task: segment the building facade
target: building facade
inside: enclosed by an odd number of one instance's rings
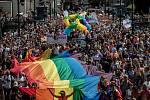
[[[55,8],[56,11],[57,9],[57,8],[60,4],[61,0],[20,0],[18,1],[21,1],[19,5],[20,7],[20,13],[24,14],[25,15],[29,13],[27,12],[34,11],[34,1],[35,1],[35,6],[38,7],[44,6],[48,8],[48,10],[51,10]],[[12,17],[16,16],[18,12],[17,7],[18,2],[17,4],[17,2],[18,0],[0,0],[0,9],[4,11],[8,12],[8,16],[12,16]],[[44,2],[44,5],[40,5],[40,2]]]

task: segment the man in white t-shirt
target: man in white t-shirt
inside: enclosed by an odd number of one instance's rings
[[[147,79],[144,83],[144,85],[146,85],[149,91],[150,89],[150,73],[148,76],[147,74]]]
[[[5,100],[10,100],[9,96],[10,98],[11,87],[12,89],[11,85],[12,87],[12,82],[14,79],[12,75],[10,75],[10,71],[8,70],[7,69],[5,73],[2,77],[3,84],[2,85],[4,90]]]
[[[17,78],[19,88],[20,87],[26,87],[27,83],[27,81],[24,73],[20,72],[18,77]]]
[[[65,16],[63,17],[68,17],[68,15],[69,15],[67,10],[65,10],[63,14]]]

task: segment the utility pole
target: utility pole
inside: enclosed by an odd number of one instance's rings
[[[110,9],[110,1],[108,0],[108,17],[109,19]]]
[[[113,20],[114,23],[115,12],[114,9],[114,1],[112,0],[111,4],[112,10],[111,9]]]
[[[30,0],[30,3],[29,8],[31,12],[31,2],[33,1]]]
[[[50,20],[51,18],[51,0],[49,0],[49,8]]]
[[[103,2],[105,2],[104,5],[104,10],[106,16],[106,0]]]
[[[18,12],[17,16],[18,14],[18,20],[17,18],[18,24],[18,34],[20,37],[20,2],[21,1],[17,0],[17,11],[18,9],[17,13]]]
[[[120,25],[119,29],[121,30],[122,22],[122,0],[120,0],[120,8],[119,6],[120,10],[119,9],[120,12]]]
[[[64,11],[64,0],[60,0],[63,1],[61,3],[62,11]]]
[[[47,12],[46,5],[46,1],[44,0],[44,23],[46,20],[46,16]]]
[[[134,0],[132,0],[132,34],[134,34]]]
[[[56,17],[56,0],[54,0],[54,20]]]
[[[34,1],[34,28],[36,28],[36,20],[35,16],[36,8],[35,0]]]

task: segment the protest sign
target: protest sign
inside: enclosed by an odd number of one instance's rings
[[[52,35],[47,35],[47,43],[50,44],[66,44],[67,42],[67,36],[65,35],[57,35],[54,40],[54,36]]]
[[[99,23],[97,16],[95,12],[92,12],[91,14],[92,18],[94,18],[95,21],[98,25]]]
[[[47,43],[50,44],[55,44],[54,40],[54,36],[52,35],[47,35]]]
[[[123,20],[123,26],[126,28],[130,28],[131,26],[131,20],[127,19]]]
[[[66,44],[67,42],[67,36],[65,35],[60,35],[56,37],[55,42],[55,43],[60,44]]]

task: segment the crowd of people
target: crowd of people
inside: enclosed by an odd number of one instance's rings
[[[68,50],[74,48],[74,52],[82,54],[77,58],[83,62],[87,65],[89,65],[86,70],[88,75],[89,74],[95,75],[96,71],[99,71],[105,73],[112,73],[112,78],[109,80],[103,77],[100,78],[99,89],[100,95],[100,100],[150,100],[150,26],[144,27],[140,27],[132,33],[131,28],[125,28],[122,24],[122,26],[119,25],[119,21],[116,16],[115,21],[113,21],[104,15],[98,13],[97,16],[101,23],[97,24],[92,24],[92,30],[88,34],[84,34],[81,30],[74,30],[68,38],[68,42],[65,44],[49,44],[41,40],[44,36],[51,35],[54,37],[63,34],[64,27],[63,20],[63,16],[61,16],[56,20],[50,20],[47,22],[41,23],[37,23],[36,27],[32,24],[27,25],[21,31],[18,35],[17,30],[13,32],[5,32],[3,37],[0,40],[0,82],[1,87],[0,89],[4,91],[5,100],[14,100],[12,95],[16,93],[15,87],[29,87],[27,79],[24,74],[25,73],[21,73],[17,76],[14,76],[10,71],[12,65],[12,61],[15,56],[20,63],[24,59],[28,50],[32,48],[32,56],[38,56],[48,48],[52,49],[52,54],[57,55],[64,51],[64,50]],[[83,46],[77,39],[81,37],[85,43]],[[117,89],[122,97],[117,97],[114,91],[116,91]],[[93,66],[97,66],[95,72],[91,73],[90,72],[93,68]]]

